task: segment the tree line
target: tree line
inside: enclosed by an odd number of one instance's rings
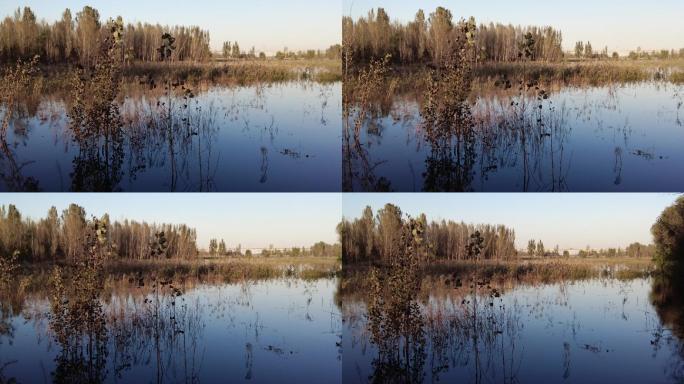
[[[102,36],[110,33],[110,23],[101,21],[99,12],[94,8],[86,6],[74,16],[68,7],[63,13],[61,19],[51,24],[45,21],[39,21],[34,12],[28,7],[16,10],[13,16],[7,16],[0,24],[0,63],[14,62],[19,59],[23,59],[40,56],[42,61],[48,63],[79,63],[85,66],[92,65],[97,54]],[[121,56],[122,62],[144,61],[149,62],[163,60],[158,49],[162,44],[162,37],[165,32],[175,37],[175,48],[169,60],[174,61],[183,61],[187,60],[202,61],[211,57],[209,32],[196,26],[164,26],[139,22],[135,24],[126,24],[123,30]]]
[[[353,63],[362,63],[384,58],[389,53],[395,62],[406,64],[419,63],[438,63],[449,51],[452,42],[457,41],[457,36],[462,30],[459,25],[465,23],[476,23],[472,17],[467,21],[454,22],[451,10],[439,7],[427,17],[422,9],[417,12],[413,21],[403,23],[396,21],[392,22],[384,8],[369,11],[368,15],[354,20],[348,16],[343,18],[343,39],[345,47],[345,55],[349,55]],[[524,59],[552,61],[563,59],[562,42],[562,32],[551,27],[526,26],[525,27],[491,23],[487,25],[481,23],[474,32],[475,61],[487,61],[506,62]],[[529,49],[529,56],[524,54],[525,49]]]
[[[477,224],[470,224],[450,220],[428,221],[425,215],[421,214],[414,220],[425,230],[424,237],[430,253],[429,260],[441,260],[458,261],[471,260],[473,254],[468,248],[474,236],[482,239],[478,253],[478,260],[513,260],[524,255],[530,257],[611,257],[654,258],[658,246],[652,244],[646,245],[635,242],[624,248],[593,249],[589,247],[572,256],[567,249],[561,252],[558,246],[546,248],[542,240],[529,239],[526,250],[518,252],[515,246],[515,231],[503,225]],[[402,231],[409,219],[404,216],[400,208],[391,204],[386,204],[383,208],[374,213],[371,207],[366,207],[359,218],[351,220],[343,218],[336,228],[342,245],[342,263],[376,263],[391,264],[403,251],[400,246],[402,239]],[[684,222],[684,198],[682,198],[678,221]],[[681,246],[684,250],[684,224],[681,224]]]
[[[309,50],[291,51],[286,47],[282,50],[275,53],[275,58],[280,60],[295,59],[341,59],[342,47],[340,44],[335,44],[324,50]],[[257,52],[254,46],[248,51],[243,51],[237,41],[233,42],[227,41],[223,43],[222,50],[222,56],[226,59],[266,59],[266,54],[263,52]]]
[[[645,51],[639,47],[635,50],[633,50],[628,53],[627,58],[631,60],[645,60],[658,59],[662,60],[684,58],[684,48],[677,50],[673,49],[669,50],[665,49],[661,50]],[[595,51],[590,41],[585,42],[579,41],[575,43],[574,52],[574,56],[578,59],[619,59],[620,57],[619,52],[613,52],[609,56],[609,51],[607,46],[600,51]]]
[[[285,249],[277,249],[272,246],[261,251],[260,257],[340,257],[341,253],[341,248],[340,244],[329,244],[321,241],[316,243],[310,247],[293,247]],[[228,257],[238,257],[243,256],[250,257],[254,256],[249,248],[243,252],[241,246],[231,249],[227,248],[224,239],[218,239],[214,238],[210,240],[208,252],[209,256]]]
[[[331,45],[331,46],[325,50],[313,50],[311,49],[307,50],[291,51],[287,48],[285,48],[281,51],[276,51],[275,58],[280,60],[297,59],[319,59],[323,58],[330,59],[342,59],[342,46],[339,44]]]
[[[673,49],[671,50],[662,50],[645,51],[638,47],[637,49],[629,52],[628,58],[632,60],[640,60],[663,59],[661,60],[670,59],[680,59],[684,58],[684,48],[682,48],[677,51]]]
[[[337,230],[342,246],[342,263],[376,262],[383,263],[391,263],[404,251],[400,248],[402,231],[408,219],[404,217],[399,207],[388,204],[374,214],[372,207],[366,207],[359,218],[352,220],[343,219],[338,225]],[[483,239],[481,252],[477,253],[480,259],[489,260],[503,260],[517,258],[515,246],[515,231],[502,225],[475,224],[442,220],[429,222],[423,213],[416,220],[425,231],[424,237],[430,251],[430,259],[435,260],[470,260],[472,253],[468,249],[472,236],[478,234]]]
[[[570,251],[566,250],[560,251],[558,244],[552,249],[546,249],[542,240],[535,241],[534,239],[529,239],[526,250],[526,256],[531,257],[566,257],[576,256],[582,258],[603,258],[620,257],[643,258],[652,258],[655,254],[655,245],[652,244],[646,245],[636,242],[632,243],[625,248],[611,248],[593,249],[588,246],[584,249],[580,250],[575,254],[571,256]]]
[[[89,219],[84,208],[73,203],[60,213],[55,207],[50,208],[45,218],[36,221],[23,217],[15,205],[0,206],[0,253],[4,255],[18,254],[21,262],[42,262],[46,261],[72,262],[81,258],[88,233],[89,223],[96,219]],[[147,223],[128,220],[111,222],[108,215],[104,215],[98,222],[106,228],[106,241],[113,251],[113,259],[132,259],[136,260],[173,258],[192,259],[197,257],[196,230],[185,225]],[[159,247],[163,247],[163,252],[159,252]]]

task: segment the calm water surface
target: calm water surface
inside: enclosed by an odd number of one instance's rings
[[[65,353],[50,327],[50,305],[46,293],[33,295],[26,299],[19,313],[4,313],[0,350],[0,381],[15,379],[21,383],[51,382],[69,382],[66,377],[84,377],[86,371],[106,382],[135,382],[194,383],[207,382],[300,383],[305,382],[340,383],[341,353],[339,346],[341,335],[341,319],[333,298],[337,283],[334,278],[306,282],[295,278],[229,285],[201,285],[188,289],[171,304],[171,298],[162,299],[158,310],[160,322],[154,327],[154,294],[135,288],[113,289],[104,304],[107,332],[103,365],[98,366],[97,359],[89,359],[82,353]]]
[[[604,279],[592,281],[521,287],[505,289],[500,297],[481,296],[474,311],[472,296],[459,294],[452,288],[431,293],[429,299],[421,304],[425,339],[421,349],[416,348],[408,365],[402,357],[402,367],[391,367],[417,382],[510,383],[673,383],[684,381],[684,348],[682,344],[682,307],[653,307],[654,292],[652,279],[625,281]],[[370,341],[371,333],[367,326],[365,305],[357,299],[344,300],[343,311],[345,321],[343,335],[343,379],[344,383],[391,382],[387,377],[388,368],[375,345]],[[666,303],[681,303],[681,300],[666,299]]]
[[[468,138],[454,136],[450,141],[435,142],[427,138],[416,97],[397,96],[393,104],[365,123],[358,136],[351,133],[350,143],[345,143],[344,164],[345,190],[366,191],[495,191],[506,192],[529,191],[572,191],[601,192],[645,191],[672,192],[684,190],[684,152],[681,147],[684,137],[684,86],[653,82],[647,83],[584,88],[566,87],[548,92],[549,97],[538,103],[534,94],[522,98],[514,92],[486,92],[475,100],[472,108],[475,124],[474,137]]]
[[[129,92],[121,107],[123,126],[121,140],[87,145],[75,142],[66,113],[67,107],[61,98],[46,97],[27,116],[14,120],[8,131],[7,150],[0,151],[0,190],[92,191],[339,191],[341,176],[340,134],[341,130],[341,84],[320,84],[312,82],[292,82],[254,87],[212,87],[198,91],[189,100],[179,91],[170,98],[160,92]]]

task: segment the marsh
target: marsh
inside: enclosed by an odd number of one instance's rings
[[[543,20],[549,20],[558,15],[532,16],[542,8],[520,6],[520,17],[529,17],[530,25],[490,22],[495,15],[508,21],[510,10],[506,6],[479,9],[488,16],[478,19],[464,12],[463,6],[452,10],[439,5],[432,13],[419,8],[412,19],[400,6],[372,8],[365,13],[349,4],[350,15],[343,18],[344,109],[343,114],[343,191],[358,192],[671,192],[683,190],[680,174],[684,166],[677,143],[682,141],[684,49],[632,50],[628,54],[595,49],[590,41],[577,41],[573,52],[564,37],[576,27],[557,20],[558,25],[538,25]],[[394,20],[389,14],[402,14]],[[631,42],[621,41],[623,47]]]
[[[589,383],[612,382],[637,383],[647,382],[672,383],[681,381],[684,370],[681,312],[676,284],[652,277],[620,279],[611,274],[587,279],[565,279],[558,281],[529,280],[523,283],[505,279],[495,279],[476,282],[463,277],[462,286],[450,274],[426,277],[422,281],[422,290],[416,294],[421,314],[415,320],[422,336],[400,346],[401,354],[386,350],[372,342],[375,329],[369,325],[369,297],[355,289],[358,278],[353,278],[341,300],[344,321],[343,342],[343,379],[344,383],[387,382],[433,382],[437,381],[482,382],[504,382]],[[393,335],[406,343],[407,338],[401,335]]]
[[[159,192],[297,192],[340,191],[341,74],[340,45],[334,42],[324,49],[274,50],[267,52],[241,48],[238,41],[223,41],[220,53],[216,41],[210,41],[210,31],[223,30],[222,25],[193,26],[135,22],[116,14],[105,20],[96,9],[88,5],[74,15],[67,7],[59,18],[42,19],[28,6],[17,9],[0,24],[0,35],[13,36],[0,43],[0,79],[4,85],[0,93],[0,191],[92,192],[154,191]],[[202,7],[187,9],[177,6],[173,11],[193,13]],[[127,8],[119,3],[119,10],[126,14]],[[37,4],[42,12],[52,12]]]
[[[348,197],[345,219],[338,225],[343,251],[343,268],[337,295],[343,319],[343,382],[348,383],[498,382],[591,383],[615,382],[636,383],[678,383],[684,379],[684,325],[682,313],[681,227],[684,198],[650,194],[573,195],[561,194],[521,194],[516,196],[456,194],[435,194],[426,198],[420,194],[354,194]],[[609,244],[619,238],[624,246],[574,250],[544,246],[544,242]],[[466,223],[470,215],[502,223],[517,222],[516,226]],[[374,214],[369,204],[392,200]],[[450,221],[443,216],[456,211],[465,212]],[[632,198],[637,198],[645,210],[640,212]],[[532,233],[544,237],[544,241],[529,237]],[[554,200],[551,210],[545,203]],[[652,221],[650,244],[648,227]],[[525,241],[515,240],[522,233]]]
[[[475,89],[468,102],[473,117],[468,136],[454,135],[437,143],[429,134],[432,129],[421,110],[427,100],[421,92],[403,90],[403,85],[395,85],[397,93],[374,100],[374,112],[365,117],[360,129],[353,130],[359,115],[352,113],[345,124],[348,139],[344,143],[345,191],[392,191],[573,192],[678,191],[684,187],[678,175],[684,170],[684,160],[677,144],[684,138],[682,101],[684,86],[664,81],[646,81],[634,83],[613,83],[594,86],[557,83],[520,88],[517,84],[508,89],[485,83]],[[390,76],[384,89],[393,89],[392,83],[400,83]]]
[[[0,379],[21,382],[116,382],[139,381],[164,383],[229,381],[234,382],[340,382],[340,361],[341,318],[333,297],[338,284],[336,277],[304,278],[280,274],[271,278],[217,279],[197,279],[192,275],[163,277],[157,273],[109,274],[97,300],[102,309],[91,315],[69,312],[69,305],[79,300],[77,290],[60,298],[67,309],[62,313],[56,310],[52,285],[36,286],[35,282],[41,278],[39,273],[24,276],[22,290],[2,291],[2,334],[0,338]],[[74,315],[86,320],[83,327],[62,319],[72,319]]]
[[[68,101],[58,95],[43,95],[26,115],[16,117],[10,122],[7,135],[8,150],[1,155],[3,181],[1,190],[80,191],[331,191],[339,190],[341,167],[339,148],[339,134],[341,127],[341,83],[320,83],[313,81],[292,81],[283,83],[240,86],[206,85],[202,86],[178,85],[168,90],[132,85],[119,105],[122,120],[121,135],[107,144],[111,149],[108,156],[98,155],[97,147],[104,144],[77,142],[70,127]]]

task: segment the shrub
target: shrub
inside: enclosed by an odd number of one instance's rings
[[[674,204],[663,211],[651,229],[656,247],[656,252],[655,259],[658,266],[661,271],[665,271],[674,267],[678,267],[684,259],[684,196],[678,198]]]

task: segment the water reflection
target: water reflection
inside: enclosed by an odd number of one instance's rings
[[[0,173],[0,177],[8,190],[17,191],[35,192],[40,191],[39,182],[32,177],[27,177],[23,176],[22,171],[24,167],[29,166],[35,162],[29,161],[20,164],[16,161],[15,157],[6,140],[0,138],[0,160],[4,164]]]
[[[3,290],[3,332],[0,339],[0,375],[4,382],[13,378],[21,382],[123,382],[138,381],[163,383],[228,381],[233,382],[339,382],[341,319],[332,297],[337,283],[335,279],[305,280],[287,278],[226,284],[196,281],[192,277],[168,279],[161,275],[132,275],[122,278],[89,279],[98,275],[95,268],[85,272],[63,270],[52,277],[49,289],[39,287],[45,276],[32,275],[31,288],[18,295]],[[16,303],[9,305],[4,298],[17,295]]]
[[[658,352],[662,349],[671,350],[671,357],[667,371],[673,380],[679,382],[684,381],[684,341],[684,318],[684,282],[682,278],[681,267],[671,273],[655,276],[653,283],[650,299],[660,320],[660,324],[653,332],[653,338],[652,342],[654,353]]]
[[[448,108],[433,108],[426,115],[426,108],[434,94],[414,94],[413,90],[384,96],[375,101],[374,113],[359,115],[360,106],[347,108],[343,157],[344,167],[344,190],[351,191],[644,191],[675,191],[684,188],[680,178],[675,176],[684,171],[684,157],[673,143],[682,141],[680,116],[682,87],[666,83],[646,83],[585,88],[544,86],[534,83],[503,89],[475,90],[468,102],[469,120],[455,102]],[[393,80],[387,78],[385,89],[392,89]]]
[[[13,118],[1,156],[2,190],[93,191],[339,191],[341,163],[339,147],[341,87],[339,83],[329,85],[306,81],[290,83],[231,88],[173,83],[153,87],[125,85],[124,98],[90,108],[70,104],[70,98],[57,95],[45,95],[34,113]],[[109,111],[106,119],[95,118],[103,110]]]
[[[684,338],[684,281],[681,277],[681,274],[673,274],[671,275],[659,275],[654,278],[650,299],[664,325],[668,328],[672,330],[674,334],[681,338]]]
[[[393,328],[385,326],[378,329],[373,323],[373,298],[353,288],[358,282],[343,281],[340,300],[345,321],[343,336],[343,381],[347,383],[382,382],[535,382],[621,382],[630,383],[653,382],[680,382],[684,376],[684,341],[681,337],[681,305],[673,295],[671,281],[666,285],[657,278],[626,280],[609,278],[581,281],[568,281],[551,284],[520,284],[509,281],[488,281],[483,278],[425,277],[415,299],[420,309],[417,316],[401,330],[418,326],[421,337],[411,339],[411,354],[405,355],[404,348],[390,350],[389,358],[384,344],[402,334],[376,336]],[[390,362],[402,362],[388,368]]]

